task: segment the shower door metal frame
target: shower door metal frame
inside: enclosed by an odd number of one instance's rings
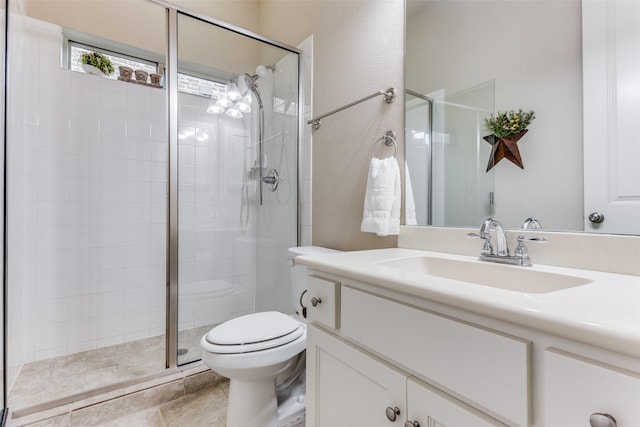
[[[279,48],[298,55],[298,121],[296,142],[297,158],[297,244],[300,244],[300,187],[301,171],[300,167],[301,153],[300,146],[302,138],[304,106],[303,101],[304,80],[302,72],[303,66],[303,56],[301,50],[273,40],[248,30],[220,20],[209,17],[203,14],[186,9],[161,0],[147,0],[166,8],[167,14],[167,61],[166,76],[167,88],[166,92],[168,149],[167,215],[166,290],[167,299],[166,322],[166,368],[177,368],[178,332],[178,241],[179,234],[178,217],[178,88],[177,80],[178,62],[178,16],[183,15],[204,22]]]

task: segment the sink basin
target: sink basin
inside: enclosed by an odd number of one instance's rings
[[[512,266],[476,261],[471,261],[425,256],[418,256],[381,261],[377,264],[398,270],[403,273],[415,274],[417,276],[434,276],[503,289],[528,293],[546,293],[588,284],[591,280],[580,277],[546,272],[523,267]]]

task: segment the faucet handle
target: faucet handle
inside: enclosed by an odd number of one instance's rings
[[[481,255],[493,255],[494,251],[493,252],[493,247],[490,241],[490,236],[483,233],[480,234],[471,232],[473,233],[467,233],[467,237],[472,238],[479,238],[483,240],[484,240],[483,246],[481,250]]]
[[[518,259],[520,265],[525,266],[531,266],[531,263],[527,248],[526,247],[524,242],[529,241],[539,243],[546,243],[548,240],[544,237],[531,237],[520,235],[517,239],[518,244],[514,251],[514,258]]]

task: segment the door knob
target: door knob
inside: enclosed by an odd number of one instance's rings
[[[404,427],[420,427],[420,423],[419,425],[418,421],[414,421],[412,422],[407,420],[404,424]]]
[[[313,307],[315,307],[322,302],[321,298],[312,297],[314,298],[311,299],[311,303]]]
[[[396,421],[398,415],[400,415],[400,411],[398,407],[387,407],[385,411],[385,413],[389,421],[394,422]]]
[[[604,214],[597,212],[592,212],[588,217],[589,221],[595,224],[598,224],[603,222],[605,218],[604,215]]]
[[[600,413],[593,413],[590,417],[590,423],[591,427],[616,427],[617,425],[615,418],[608,414]]]

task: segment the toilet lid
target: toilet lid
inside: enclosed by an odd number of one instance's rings
[[[291,317],[279,312],[259,312],[230,320],[212,329],[206,336],[206,341],[215,346],[215,352],[226,353],[239,353],[263,350],[286,344],[300,337],[304,332],[303,326]]]

